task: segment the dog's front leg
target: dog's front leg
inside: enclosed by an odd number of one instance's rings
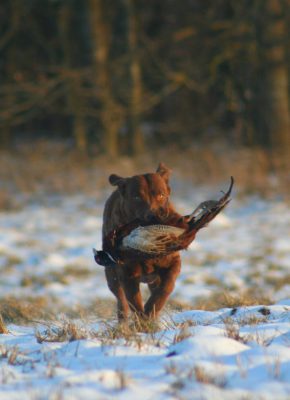
[[[170,264],[168,268],[160,268],[159,274],[159,278],[156,285],[152,284],[150,287],[151,295],[145,305],[145,315],[151,318],[156,318],[165,304],[169,296],[172,292],[174,288],[176,279],[179,275],[181,266],[181,262],[179,254],[175,254],[170,260]]]
[[[140,289],[141,267],[138,265],[131,265],[127,266],[123,269],[122,278],[122,282],[126,297],[129,305],[132,311],[142,316],[144,315],[144,308]]]
[[[118,273],[118,269],[114,267],[106,267],[105,270],[106,277],[109,289],[110,289],[115,296],[117,300],[117,311],[118,319],[121,323],[122,320],[127,319],[129,311],[129,307],[121,282],[120,277],[120,273]]]

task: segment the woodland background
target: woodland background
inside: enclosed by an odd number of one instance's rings
[[[289,187],[290,131],[289,103],[290,42],[290,0],[181,0],[2,0],[0,6],[0,144],[2,187],[7,188],[4,181],[16,182],[21,190],[29,189],[29,176],[33,173],[38,183],[50,174],[49,167],[41,168],[44,159],[56,162],[59,174],[61,170],[74,171],[70,157],[90,166],[98,159],[120,162],[122,158],[140,160],[148,157],[168,159],[174,164],[177,158],[191,160],[186,169],[206,171],[206,176],[229,175],[229,165],[242,182],[247,183],[254,179],[251,186],[265,186],[266,176],[273,175],[270,183],[275,187],[278,181],[285,187]],[[17,177],[20,172],[26,174],[25,183]],[[65,186],[63,178],[54,188]],[[258,179],[252,178],[257,170]]]

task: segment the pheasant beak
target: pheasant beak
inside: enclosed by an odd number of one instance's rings
[[[99,253],[95,248],[91,249],[93,250],[94,258],[96,263],[100,265],[101,265],[101,260],[99,254]]]

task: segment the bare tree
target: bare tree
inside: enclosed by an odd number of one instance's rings
[[[81,90],[81,81],[79,71],[74,71],[72,63],[73,62],[71,52],[72,41],[70,37],[71,13],[71,6],[65,1],[61,6],[59,13],[59,24],[61,45],[63,53],[63,66],[66,72],[64,77],[67,85],[66,96],[68,105],[68,109],[73,119],[73,134],[77,149],[84,154],[88,148],[85,116],[83,110],[82,98],[80,94]]]
[[[98,88],[98,92],[97,96],[100,101],[101,105],[100,117],[104,132],[104,145],[106,153],[112,157],[116,157],[119,151],[118,144],[118,134],[123,118],[123,111],[121,107],[117,102],[114,97],[112,85],[112,76],[110,72],[110,61],[109,57],[112,35],[112,28],[105,10],[105,0],[88,0],[89,7],[91,31],[93,42],[93,54],[95,66],[96,81]]]
[[[13,38],[17,31],[20,22],[22,10],[21,4],[16,0],[16,7],[11,7],[11,4],[9,2],[4,5],[4,9],[7,13],[6,19],[8,20],[7,28],[4,32],[0,37],[0,54]],[[0,130],[0,142],[2,147],[6,147],[9,145],[11,137],[11,118],[6,118],[3,123]],[[5,97],[5,102],[6,106],[10,107],[13,103],[13,96],[9,91]],[[0,82],[1,80],[1,86],[5,84],[5,78],[7,77],[2,76]],[[10,64],[9,74],[13,73],[11,65]],[[10,5],[10,14],[8,11]]]
[[[144,138],[140,123],[142,98],[142,81],[140,59],[138,40],[138,25],[136,13],[136,0],[126,0],[128,20],[128,37],[129,57],[130,79],[131,81],[129,107],[129,131],[131,152],[134,154],[138,154],[144,152]]]
[[[289,85],[288,70],[285,57],[285,45],[286,29],[285,18],[283,12],[283,0],[267,0],[266,9],[269,18],[266,27],[265,35],[267,42],[266,52],[268,93],[269,109],[268,122],[273,146],[281,150],[289,156],[290,152],[290,127],[289,104]]]

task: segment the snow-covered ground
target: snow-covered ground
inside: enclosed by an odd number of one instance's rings
[[[31,316],[31,320],[21,325],[16,320],[8,325],[9,333],[0,335],[0,399],[108,399],[112,398],[169,399],[290,399],[290,205],[279,199],[268,201],[253,196],[243,200],[234,199],[225,211],[200,233],[187,252],[183,252],[183,266],[172,299],[192,310],[180,312],[165,310],[156,332],[114,335],[115,320],[106,313],[114,308],[109,300],[113,298],[106,285],[103,269],[93,262],[92,247],[101,248],[101,215],[106,194],[98,192],[97,200],[80,196],[51,198],[41,204],[30,204],[18,211],[0,213],[0,301],[7,306],[12,299],[23,305],[41,298],[54,316],[55,322],[39,322],[40,317]],[[216,311],[196,310],[197,305],[202,308],[208,299],[225,292],[236,295],[263,297],[275,305],[222,308]],[[218,191],[203,188],[192,193],[176,189],[175,207],[182,213],[189,213],[200,201],[219,197]],[[86,339],[71,341],[58,333],[70,325]],[[68,320],[67,311],[74,311],[75,320]],[[104,310],[98,309],[98,304],[103,304]]]
[[[216,312],[198,311],[189,311],[171,315],[161,324],[161,330],[156,333],[140,334],[133,338],[108,340],[106,335],[93,338],[96,331],[100,332],[104,327],[100,324],[91,325],[91,339],[73,341],[37,343],[33,328],[10,325],[10,334],[0,336],[1,366],[1,374],[0,399],[113,399],[258,399],[290,399],[290,306],[274,305],[266,308],[258,307],[240,308],[235,314],[229,309],[223,309]]]

